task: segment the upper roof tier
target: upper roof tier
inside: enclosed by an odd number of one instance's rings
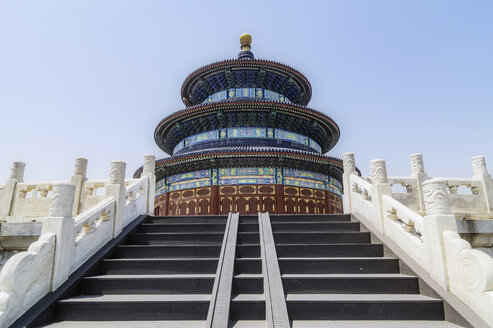
[[[303,74],[296,70],[286,65],[272,61],[260,59],[255,59],[253,54],[250,50],[251,38],[250,34],[244,34],[240,37],[241,49],[237,59],[231,59],[217,62],[210,64],[198,69],[189,75],[185,80],[182,86],[181,93],[182,99],[186,107],[202,103],[210,96],[224,90],[235,88],[259,88],[272,91],[284,96],[292,103],[303,105],[307,105],[311,98],[311,87],[309,82]]]

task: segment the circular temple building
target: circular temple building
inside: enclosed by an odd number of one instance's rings
[[[163,119],[156,127],[154,137],[158,147],[171,156],[156,161],[155,215],[209,215],[236,212],[243,214],[255,214],[260,211],[278,214],[317,214],[342,213],[342,163],[340,159],[325,155],[338,141],[340,134],[339,127],[331,118],[322,113],[308,107],[312,92],[310,84],[305,76],[291,67],[272,61],[254,58],[251,48],[251,35],[245,34],[240,37],[241,49],[238,58],[213,63],[198,69],[189,75],[184,82],[181,91],[182,100],[187,107]],[[136,178],[143,172],[141,167],[135,174]]]

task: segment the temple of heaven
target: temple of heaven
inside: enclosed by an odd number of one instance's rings
[[[310,84],[306,77],[298,71],[281,63],[255,58],[251,50],[251,35],[244,34],[240,37],[241,49],[237,58],[212,63],[196,70],[185,79],[181,91],[181,96],[186,108],[164,118],[157,126],[154,133],[155,142],[163,151],[171,156],[156,161],[155,215],[209,215],[236,212],[243,214],[254,214],[261,212],[280,214],[317,214],[342,213],[342,163],[340,159],[325,155],[338,141],[340,134],[339,127],[330,117],[307,106],[312,92]],[[143,172],[141,167],[135,174],[136,178]]]

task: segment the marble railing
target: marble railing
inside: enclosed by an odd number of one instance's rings
[[[405,192],[392,192],[392,197],[397,200],[401,203],[414,210],[420,212],[421,208],[419,200],[418,181],[416,178],[406,177],[389,177],[388,180],[391,187],[395,185],[401,185],[405,190]]]
[[[149,179],[136,179],[126,187],[125,200],[125,208],[124,213],[123,224],[126,225],[136,217],[136,214],[141,213],[146,211],[147,205],[147,191],[149,188]]]
[[[113,229],[115,218],[115,212],[116,202],[113,197],[109,197],[74,218],[74,249],[72,258],[72,262],[70,266],[72,272],[82,265],[87,259],[106,243],[113,238]],[[144,210],[141,214],[145,213]],[[137,214],[134,218],[138,216]]]
[[[144,162],[144,172],[140,178],[124,180],[126,163],[119,161],[111,162],[110,178],[106,180],[86,180],[85,175],[86,160],[78,159],[74,175],[69,182],[56,182],[28,183],[22,182],[22,175],[11,174],[0,200],[0,205],[9,204],[4,200],[9,197],[13,202],[9,209],[1,208],[3,216],[1,222],[17,222],[22,225],[26,217],[42,224],[41,235],[38,241],[30,245],[27,251],[21,252],[11,257],[5,264],[0,273],[0,327],[7,327],[47,293],[56,289],[76,270],[109,241],[119,235],[124,227],[143,214],[152,214],[153,210],[155,176],[154,171],[155,156],[147,155]],[[104,194],[90,200],[93,204],[84,210],[87,204],[87,191],[101,186],[105,187]],[[84,167],[84,173],[80,170],[82,163]],[[10,194],[6,196],[5,189]]]
[[[473,177],[469,178],[438,178],[446,182],[447,189],[447,198],[449,199],[450,211],[455,214],[457,218],[478,219],[493,218],[493,181],[490,174],[488,174],[484,157],[477,156],[472,159],[473,173]],[[426,180],[430,179],[424,170],[423,156],[420,154],[414,154],[410,156],[411,162],[411,175],[402,177],[388,177],[388,181],[391,187],[398,185],[403,187],[400,191],[392,190],[392,197],[408,207],[421,214],[425,214],[422,190],[422,183]],[[371,183],[371,178],[366,179]]]
[[[358,176],[354,164],[354,154],[344,154],[344,190],[345,212],[353,214],[376,233],[384,235],[415,261],[436,283],[456,296],[467,305],[480,317],[489,324],[493,325],[493,258],[481,251],[472,249],[470,244],[457,234],[456,217],[452,211],[491,211],[488,202],[488,184],[491,178],[486,172],[483,158],[481,167],[485,169],[479,175],[476,169],[474,179],[454,179],[446,178],[424,179],[418,176],[416,180],[416,195],[422,204],[421,213],[404,204],[401,198],[395,196],[391,189],[391,183],[402,183],[412,186],[412,181],[387,177],[385,162],[381,160],[375,160],[370,163],[371,177],[369,181]],[[464,185],[474,190],[472,194],[463,195],[450,192],[450,188],[455,188],[460,185]]]

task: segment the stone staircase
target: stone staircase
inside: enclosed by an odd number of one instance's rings
[[[266,301],[265,290],[266,278],[262,273],[262,249],[269,248],[260,241],[258,216],[240,216],[237,226],[236,243],[232,246],[224,242],[228,219],[224,216],[201,216],[197,217],[148,217],[71,288],[71,292],[58,300],[52,310],[50,327],[208,327],[209,307],[214,296],[215,280],[219,274],[218,262],[222,261],[222,248],[235,247],[234,265],[230,293],[217,293],[217,298],[228,297],[227,322],[223,327],[289,327],[277,325],[267,326],[266,306],[275,310],[278,305]],[[278,262],[289,322],[292,327],[459,327],[444,321],[444,306],[442,300],[421,295],[417,277],[399,273],[399,259],[384,256],[383,245],[371,243],[369,232],[360,232],[360,223],[351,221],[350,215],[271,215],[270,220]]]
[[[271,216],[271,220],[288,312],[290,320],[316,320],[444,320],[443,304],[441,300],[431,298],[419,294],[419,286],[417,277],[400,274],[398,258],[383,257],[383,246],[379,244],[370,244],[370,233],[360,231],[360,223],[350,221],[350,215],[302,216],[285,216]],[[431,327],[432,322],[426,324]]]
[[[206,319],[227,217],[201,217],[171,218],[149,217],[133,232],[128,237],[126,242],[118,246],[114,253],[100,263],[99,274],[85,277],[80,281],[80,295],[59,301],[57,305],[57,319],[70,321],[79,320],[200,320]]]

